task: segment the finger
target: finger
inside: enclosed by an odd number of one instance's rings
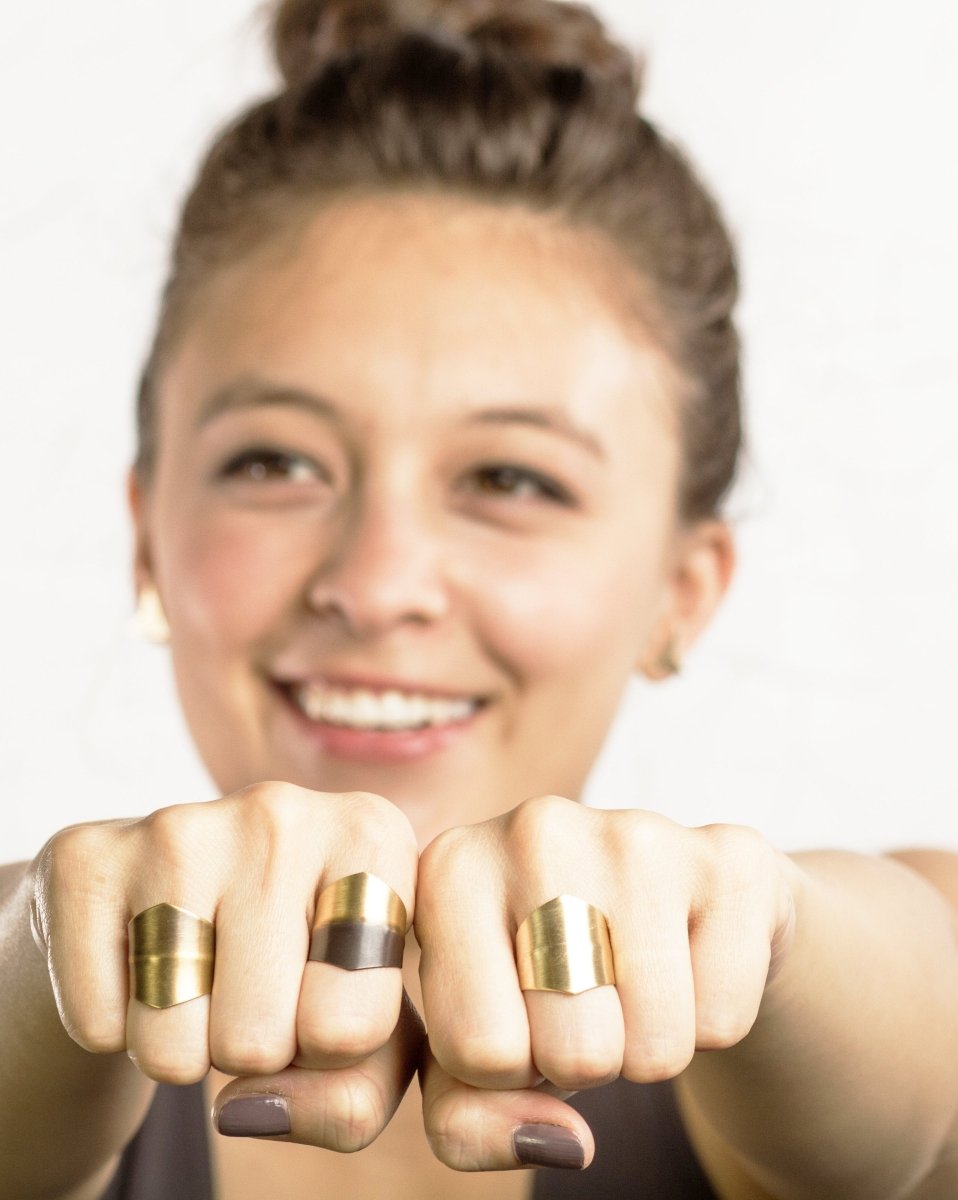
[[[689,1064],[695,1049],[695,992],[688,938],[687,907],[668,902],[668,890],[643,888],[642,894],[627,907],[617,910],[611,929],[618,993],[625,1023],[625,1044],[621,1074],[635,1082],[653,1082],[676,1077]]]
[[[166,938],[172,938],[172,950],[168,946],[160,978],[174,969],[180,949],[180,935],[200,932],[189,927],[197,922],[214,924],[221,889],[216,870],[210,868],[207,852],[217,833],[218,806],[185,804],[160,809],[130,826],[128,922],[161,904],[187,912],[185,932],[170,924],[171,913],[142,928],[129,927],[128,949],[135,955],[155,952]],[[209,1070],[209,996],[204,994],[163,1007],[153,1007],[143,998],[131,994],[127,1010],[126,1033],[128,1055],[143,1073],[160,1082],[188,1084],[200,1081]],[[148,934],[150,926],[161,941],[155,946]],[[198,873],[195,862],[202,856],[206,870]]]
[[[768,922],[763,913],[750,907],[747,896],[730,895],[713,902],[706,914],[694,924],[691,936],[691,955],[695,995],[695,1036],[697,1049],[724,1049],[736,1044],[746,1036],[755,1022],[764,993],[770,960],[771,946]]]
[[[221,900],[217,914],[215,975],[211,1000],[209,1037],[211,1062],[218,1070],[231,1075],[269,1075],[290,1065],[296,1052],[296,1021],[297,1001],[307,949],[308,873],[300,889],[281,877],[239,881]]]
[[[744,1038],[755,1022],[764,993],[774,949],[789,933],[793,912],[788,891],[784,890],[781,869],[783,858],[754,830],[738,826],[716,825],[694,831],[702,843],[705,868],[699,872],[698,894],[692,900],[689,925],[691,956],[695,982],[697,1046],[702,1049],[728,1048]]]
[[[532,1060],[528,1016],[516,973],[511,924],[500,888],[490,886],[475,839],[468,830],[454,830],[433,842],[421,858],[418,888],[416,930],[422,952],[420,965],[424,1010],[433,1054],[449,1074],[473,1086],[499,1089],[529,1087],[540,1078]]]
[[[456,1079],[443,1070],[426,1045],[421,1073],[424,1124],[429,1142],[437,1158],[451,1168],[462,1171],[506,1170],[534,1166],[580,1169],[590,1164],[595,1150],[591,1131],[581,1115],[549,1092],[525,1089],[495,1091],[473,1087]]]
[[[526,915],[518,925],[515,942],[518,976],[525,993],[535,1065],[546,1080],[563,1090],[577,1090],[610,1082],[620,1074],[624,1042],[623,1016],[616,991],[607,918],[597,907],[569,894],[561,893]]]
[[[387,1124],[397,1108],[418,1065],[425,1034],[422,1022],[414,1007],[404,995],[399,1020],[386,1044],[360,1064],[325,1072],[294,1067],[265,1078],[235,1080],[220,1092],[214,1104],[213,1123],[222,1135],[266,1138],[307,1144],[349,1154],[370,1144]]]
[[[316,1069],[331,1069],[359,1062],[389,1041],[399,1018],[403,992],[401,968],[391,966],[349,968],[332,962],[308,961],[303,968],[297,1015],[297,1066]],[[381,881],[398,896],[404,908],[406,925],[414,915],[418,858],[414,836],[406,818],[392,805],[376,797],[364,797],[351,808],[336,847],[329,854],[320,883],[320,892],[360,873],[371,873],[374,900],[385,900],[377,881]],[[338,949],[346,960],[365,961],[365,949],[381,935],[390,936],[378,913],[371,924],[349,922],[340,926]]]
[[[578,1091],[611,1082],[621,1074],[625,1042],[624,1020],[618,994],[613,986],[602,986],[574,995],[542,991],[526,991],[525,996],[530,1028],[532,1056],[537,1070],[548,1082],[565,1091]]]
[[[210,999],[208,993],[164,1007],[154,1007],[148,997],[131,994],[128,1004],[126,1026],[127,1052],[133,1062],[144,1074],[158,1081],[181,1085],[199,1082],[207,1073],[210,1066],[209,1031]],[[213,900],[174,890],[158,900],[156,892],[147,891],[134,901],[135,915],[165,904],[185,911],[198,920],[212,922]],[[131,931],[134,942],[130,952],[136,952],[135,933]],[[166,968],[172,969],[173,964],[167,961]]]
[[[109,893],[93,886],[91,881],[100,878],[106,861],[119,854],[115,827],[84,825],[65,830],[49,841],[38,859],[32,915],[35,933],[46,954],[49,973],[61,1021],[70,1037],[90,1053],[117,1053],[125,1050],[128,994],[127,941],[128,903],[120,891]]]

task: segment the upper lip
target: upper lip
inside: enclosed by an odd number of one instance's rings
[[[366,690],[376,692],[396,692],[419,695],[432,698],[454,700],[466,697],[472,699],[485,699],[485,694],[476,690],[449,687],[394,677],[360,674],[329,674],[324,672],[276,677],[281,687],[321,686],[326,688],[350,690]]]

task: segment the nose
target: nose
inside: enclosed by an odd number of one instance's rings
[[[421,626],[439,622],[449,611],[450,597],[443,567],[444,547],[434,528],[410,505],[385,496],[369,500],[345,520],[341,532],[307,586],[307,605],[320,616],[340,621],[352,635],[360,639],[380,636],[402,626]]]

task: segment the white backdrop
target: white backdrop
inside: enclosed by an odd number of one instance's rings
[[[752,467],[732,507],[740,528],[741,574],[720,618],[677,681],[631,693],[590,788],[593,801],[657,808],[689,824],[724,819],[755,824],[785,848],[827,843],[869,849],[903,842],[958,844],[954,683],[958,672],[958,304],[957,7],[952,0],[806,0],[799,6],[744,0],[609,0],[600,6],[648,58],[647,110],[690,151],[722,198],[740,239],[746,284],[744,306]],[[3,334],[0,594],[3,686],[0,690],[0,860],[31,856],[52,831],[72,821],[127,814],[213,794],[180,724],[162,651],[139,645],[125,634],[131,601],[122,478],[132,445],[131,399],[155,306],[175,205],[211,126],[268,86],[269,76],[251,0],[89,0],[84,5],[7,5],[0,21],[0,328]]]

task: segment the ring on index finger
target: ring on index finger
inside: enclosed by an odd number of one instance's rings
[[[575,994],[600,986],[615,984],[615,977],[608,921],[602,911],[578,897],[560,895],[535,909],[519,926],[516,936],[516,957],[520,986],[523,991],[538,990]]]
[[[382,880],[369,872],[361,872],[338,880],[326,887],[319,896],[308,961],[328,963],[349,970],[402,966],[407,919],[405,906],[398,894]]]
[[[131,996],[152,1008],[168,1008],[211,993],[214,967],[214,923],[183,908],[164,902],[135,914],[128,927]]]

